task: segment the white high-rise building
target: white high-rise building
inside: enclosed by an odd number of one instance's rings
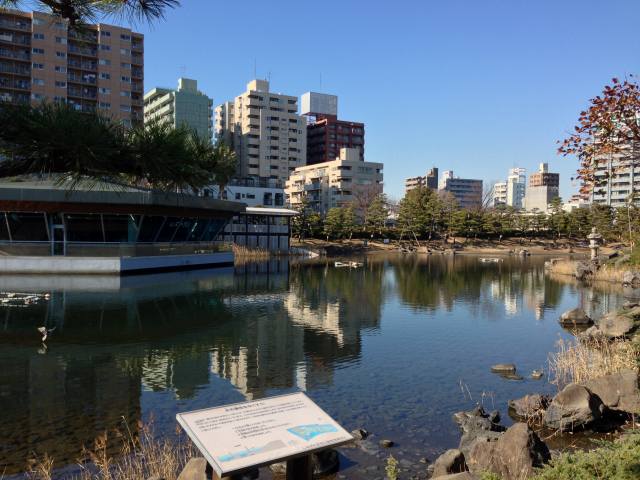
[[[294,169],[306,164],[306,121],[298,113],[298,97],[270,92],[268,80],[252,80],[247,86],[247,90],[233,100],[216,107],[215,131],[217,137],[222,139],[234,148],[238,159],[238,168],[236,176],[243,179],[251,178],[263,181],[276,181],[281,187]]]
[[[501,205],[507,205],[507,182],[498,182],[493,185],[492,194],[492,203],[494,207]]]
[[[506,204],[517,209],[522,209],[524,206],[524,201],[526,190],[526,169],[517,167],[515,168],[510,168],[507,180]]]

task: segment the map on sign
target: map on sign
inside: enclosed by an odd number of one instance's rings
[[[294,457],[346,443],[352,440],[352,436],[302,392],[292,394],[177,414],[177,420],[219,476],[230,475],[249,468],[286,460]]]

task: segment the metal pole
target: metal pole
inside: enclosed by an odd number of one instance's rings
[[[309,455],[302,457],[286,461],[286,480],[312,480],[313,472],[311,457],[312,456]]]

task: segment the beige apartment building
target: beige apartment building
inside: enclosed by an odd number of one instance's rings
[[[326,214],[330,208],[346,206],[353,201],[358,189],[372,189],[377,193],[383,193],[383,163],[367,162],[360,160],[360,153],[358,148],[341,148],[340,156],[333,161],[300,167],[296,168],[286,183],[285,192],[289,205],[293,208],[298,207],[306,196],[313,210],[322,215]]]
[[[0,100],[15,103],[36,103],[42,101],[62,101],[83,112],[99,112],[129,126],[143,121],[144,36],[129,29],[105,24],[89,25],[81,31],[69,30],[66,21],[43,12],[22,12],[14,10],[0,9]]]
[[[247,86],[247,90],[232,101],[226,102],[215,108],[215,131],[217,138],[222,139],[234,148],[238,159],[237,178],[251,178],[263,180],[273,180],[282,185],[296,168],[306,164],[306,121],[298,113],[298,101],[297,97],[270,92],[268,80],[252,80]]]

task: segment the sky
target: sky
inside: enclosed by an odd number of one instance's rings
[[[565,200],[578,189],[574,180],[576,161],[556,155],[557,144],[574,126],[580,111],[612,78],[640,72],[639,0],[406,0],[240,1],[218,0],[182,0],[182,7],[167,11],[165,19],[155,23],[134,25],[134,29],[145,34],[145,92],[157,86],[175,87],[179,76],[197,79],[200,90],[212,97],[216,105],[241,94],[256,72],[258,78],[270,78],[272,91],[298,96],[309,90],[339,95],[339,119],[365,122],[365,160],[384,163],[385,193],[398,200],[403,194],[405,177],[422,175],[433,166],[465,178],[478,178],[488,182],[506,179],[508,168],[519,166],[535,172],[540,162],[549,162],[551,171],[561,173],[561,194]]]

